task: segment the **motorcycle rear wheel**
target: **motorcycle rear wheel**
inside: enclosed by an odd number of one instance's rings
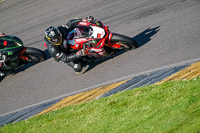
[[[34,48],[28,47],[27,47],[25,52],[24,55],[29,58],[29,63],[38,63],[44,61],[46,59],[46,55],[45,54],[42,50]]]
[[[122,35],[114,33],[113,32],[112,37],[110,41],[116,43],[118,43],[116,44],[123,46],[119,49],[125,49],[129,50],[136,49],[138,47],[138,43],[133,39],[127,36]]]

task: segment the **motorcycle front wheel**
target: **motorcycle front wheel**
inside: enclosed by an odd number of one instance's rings
[[[121,35],[116,33],[112,33],[112,37],[110,41],[119,44],[117,45],[121,45],[120,49],[125,49],[129,50],[136,49],[138,47],[138,43],[133,39],[127,36]]]
[[[46,57],[45,53],[41,50],[36,48],[27,47],[25,52],[24,55],[25,56],[29,58],[29,63],[38,63],[43,61],[47,58]]]

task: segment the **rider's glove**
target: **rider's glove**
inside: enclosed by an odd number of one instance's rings
[[[91,16],[84,18],[83,21],[91,23],[95,23],[93,22],[95,21],[93,16]]]
[[[5,36],[5,33],[4,32],[0,32],[0,36]]]
[[[89,16],[87,20],[89,21],[87,22],[93,23],[94,21],[94,17],[93,16]]]
[[[79,51],[75,54],[79,57],[84,56],[86,56],[86,50],[83,49]]]

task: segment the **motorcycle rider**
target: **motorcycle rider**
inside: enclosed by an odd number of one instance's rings
[[[10,35],[6,35],[4,32],[0,32],[0,77],[2,77],[6,75],[7,74],[3,71],[7,68],[11,68],[16,66],[17,65],[16,62],[18,61],[17,58],[15,58],[19,51],[17,49],[15,50],[12,49],[18,48],[20,47],[24,44],[22,42],[18,37]],[[14,50],[11,52],[10,51],[10,50]]]
[[[65,25],[57,26],[59,27],[51,26],[45,30],[45,35],[44,39],[47,46],[48,50],[50,54],[54,59],[54,60],[58,62],[62,62],[67,64],[71,67],[73,68],[76,73],[77,74],[81,73],[82,69],[86,66],[86,63],[79,59],[81,58],[79,57],[86,56],[86,50],[82,49],[83,50],[77,51],[75,50],[70,48],[67,44],[68,43],[66,39],[69,32],[77,26],[79,22],[87,22],[94,23],[94,17],[92,16],[90,16],[82,19],[72,19],[68,21]]]

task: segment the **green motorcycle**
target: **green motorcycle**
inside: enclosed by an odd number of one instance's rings
[[[16,71],[16,70],[29,63],[38,63],[43,61],[46,59],[46,55],[45,54],[42,50],[35,48],[30,47],[26,47],[24,46],[22,41],[18,37],[10,35],[6,35],[1,37],[0,38],[0,76],[2,76],[10,74]]]

